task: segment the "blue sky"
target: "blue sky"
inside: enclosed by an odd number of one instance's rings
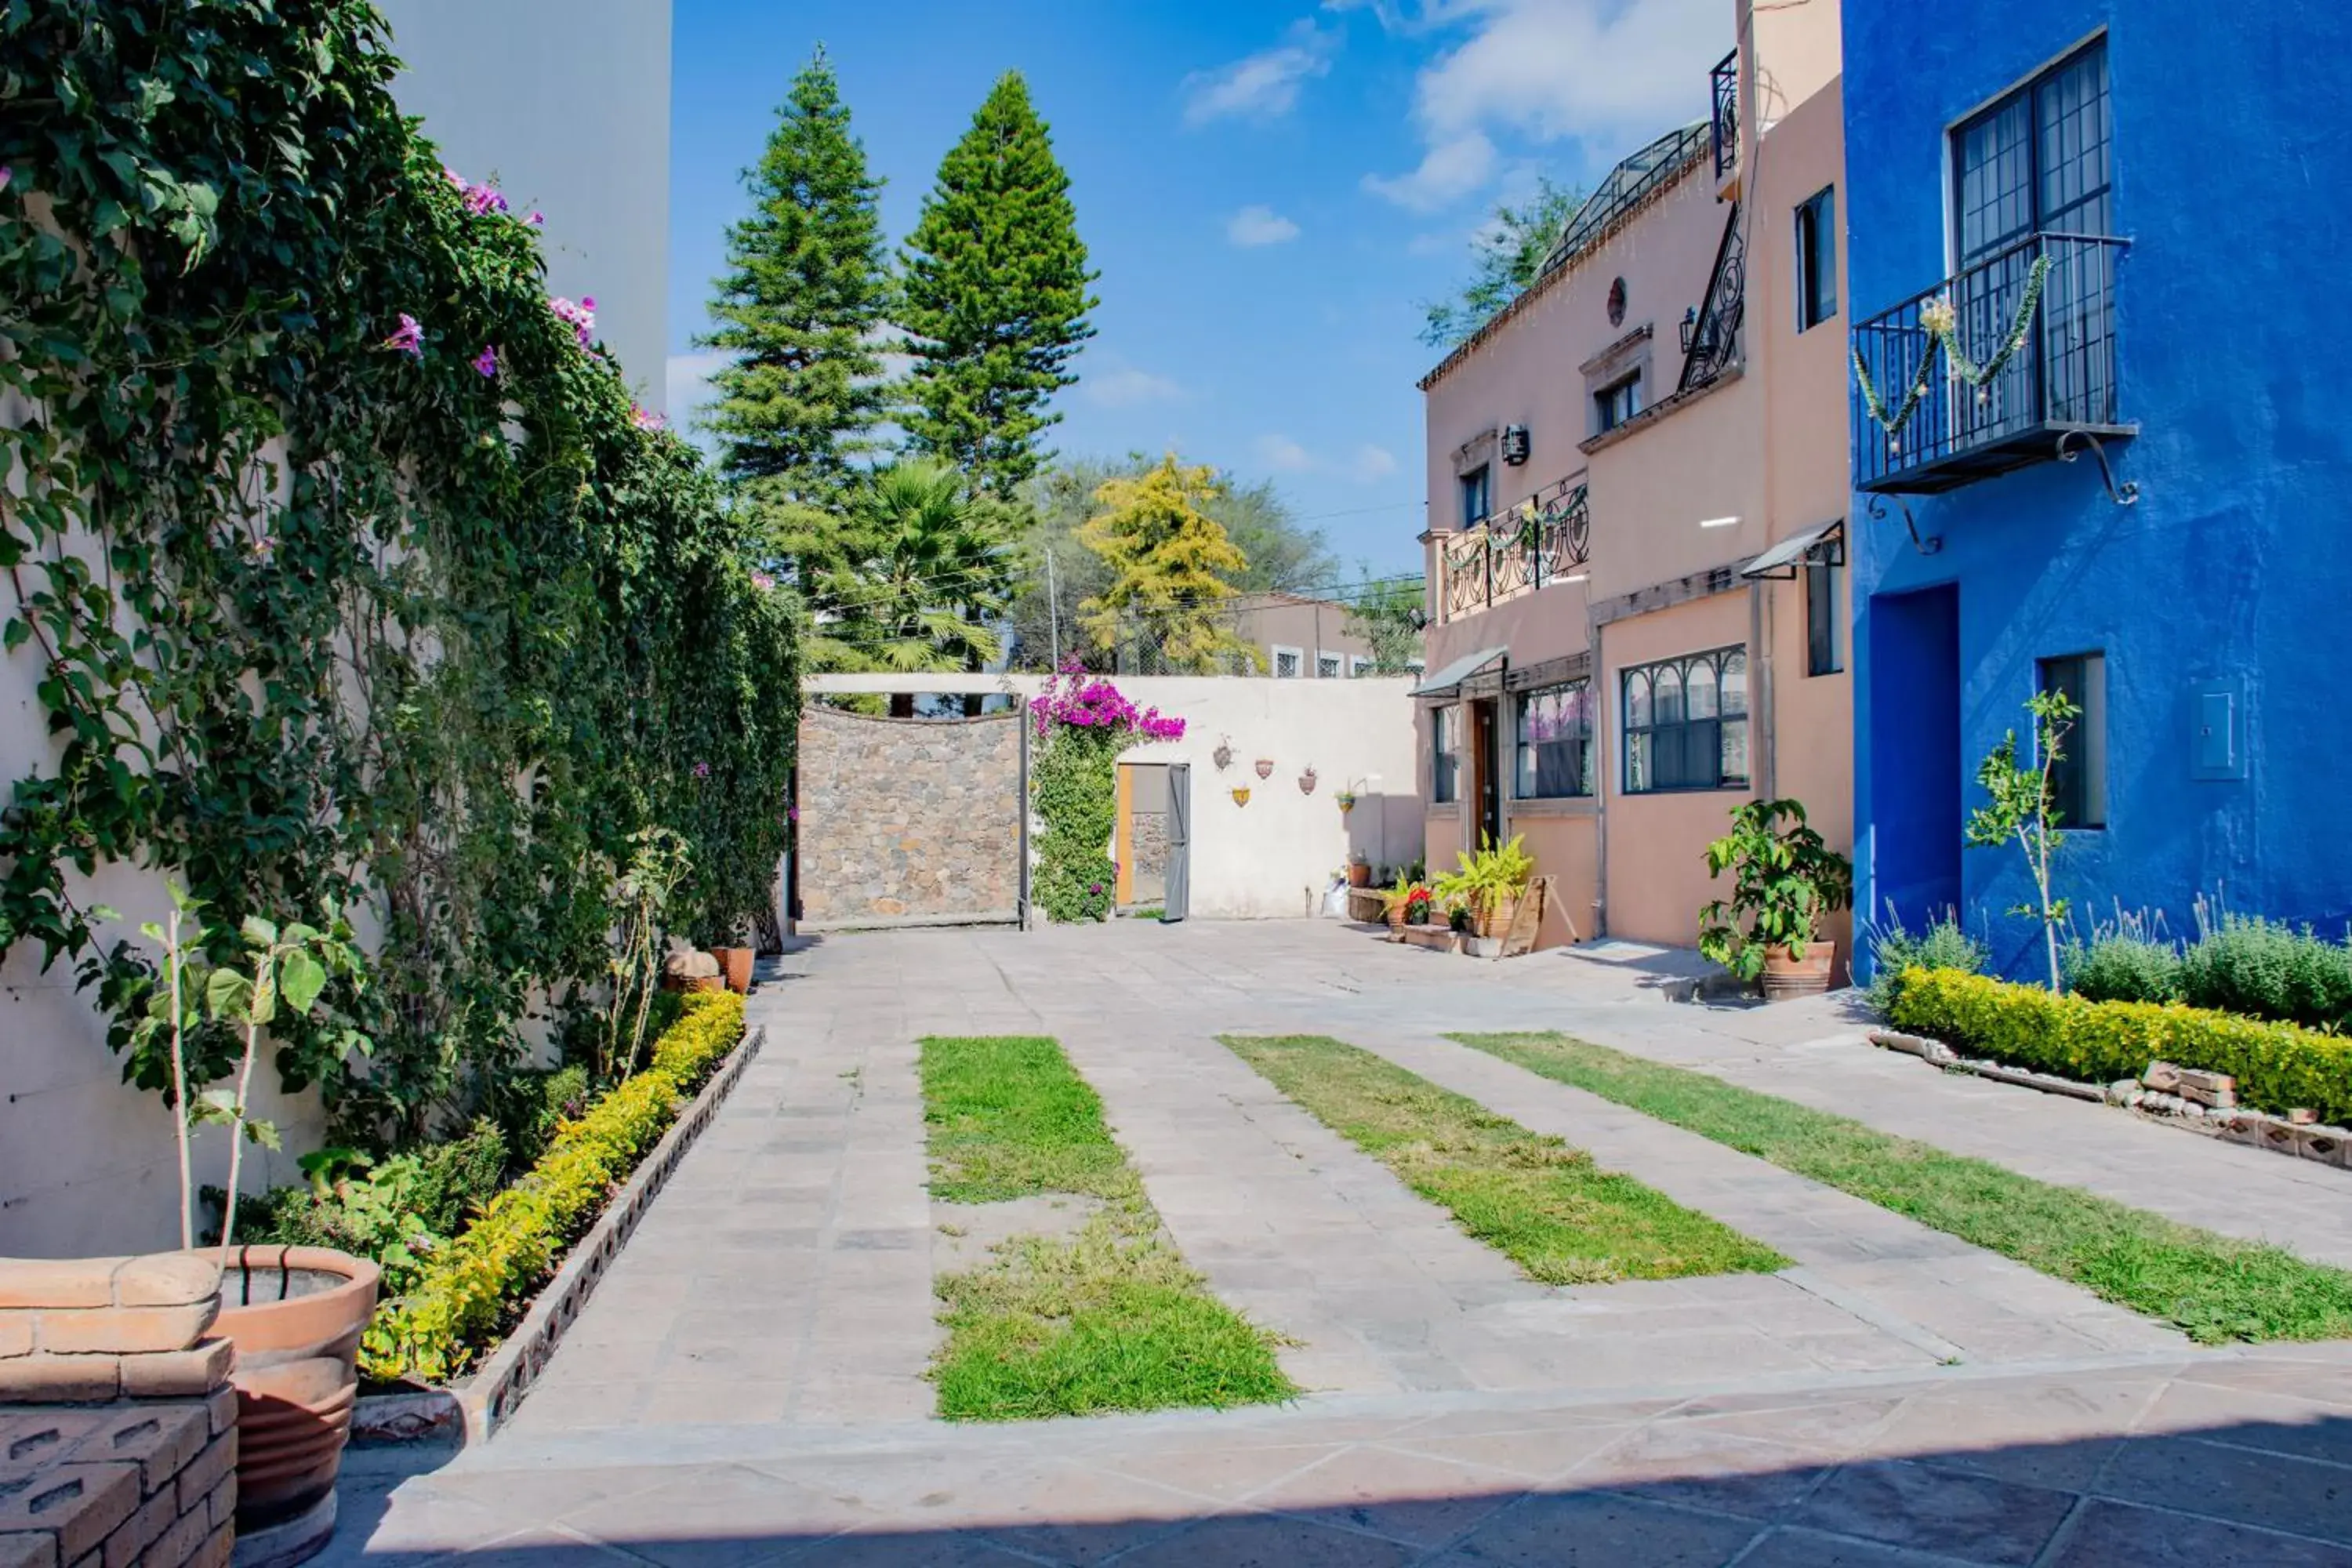
[[[1437,356],[1416,341],[1421,301],[1441,295],[1467,270],[1470,239],[1496,200],[1517,197],[1538,174],[1585,182],[1664,129],[1706,112],[1706,68],[1731,45],[1731,0],[674,0],[670,408],[688,416],[709,362],[691,348],[723,256],[723,229],[745,204],[738,172],[758,157],[790,77],[823,40],[884,190],[884,223],[894,242],[910,229],[937,165],[999,72],[1023,70],[1066,168],[1102,303],[1051,443],[1072,455],[1164,448],[1277,485],[1352,569],[1417,570],[1423,496],[1420,377]]]

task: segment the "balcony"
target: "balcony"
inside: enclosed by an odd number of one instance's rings
[[[1441,620],[1456,620],[1561,582],[1580,580],[1589,561],[1590,519],[1586,476],[1582,472],[1555,483],[1504,512],[1479,520],[1460,532],[1444,538],[1439,547]]]
[[[2060,440],[2074,432],[2105,439],[2137,433],[2119,415],[2116,281],[2127,241],[2108,237],[2038,232],[1853,329],[1853,353],[1895,429],[1873,415],[1858,381],[1851,394],[1854,483],[1864,492],[1926,494],[1944,491],[2060,456]],[[1965,374],[1932,326],[1948,307],[1959,349],[1978,365],[1976,375]],[[2037,272],[2043,281],[2037,302],[2027,299]]]
[[[1737,170],[1738,156],[1738,52],[1736,48],[1711,68],[1711,138],[1715,173],[1719,185]]]

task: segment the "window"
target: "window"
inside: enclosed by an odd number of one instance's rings
[[[1459,484],[1462,511],[1461,525],[1466,530],[1487,516],[1490,503],[1489,467],[1482,465],[1459,478]]]
[[[1360,678],[1373,672],[1375,666],[1375,660],[1370,655],[1349,655],[1349,675],[1352,678]]]
[[[1297,679],[1301,677],[1303,670],[1303,653],[1299,648],[1277,646],[1272,647],[1274,676],[1278,679]]]
[[[2060,744],[2058,761],[2051,772],[2051,794],[2062,827],[2094,829],[2107,826],[2106,764],[2105,736],[2106,684],[2104,653],[2094,652],[2039,661],[2040,689],[2063,693],[2081,712]]]
[[[1318,679],[1341,679],[1343,675],[1343,657],[1337,653],[1318,651],[1317,658],[1317,674]]]
[[[1836,315],[1836,249],[1833,188],[1827,187],[1795,208],[1795,278],[1797,300],[1797,329],[1801,332]]]
[[[1460,709],[1449,706],[1433,709],[1433,765],[1432,797],[1434,803],[1446,804],[1458,801],[1458,782],[1460,764]]]
[[[2027,82],[1958,127],[1952,136],[1954,208],[1958,220],[1958,264],[1962,270],[2036,230],[2101,236],[2112,233],[2111,126],[2105,42],[2102,38]]]
[[[1528,690],[1519,696],[1517,708],[1515,798],[1534,799],[1583,796],[1591,795],[1591,748],[1588,682],[1580,680]]]
[[[1804,566],[1809,677],[1832,674],[1842,671],[1843,646],[1841,636],[1843,568],[1833,561],[1811,560]]]
[[[1636,373],[1593,393],[1596,416],[1596,434],[1610,431],[1627,422],[1640,410],[1640,374]]]
[[[1622,670],[1621,694],[1624,743],[1623,788],[1627,794],[1743,787],[1748,783],[1747,660],[1744,648],[1729,647]]]

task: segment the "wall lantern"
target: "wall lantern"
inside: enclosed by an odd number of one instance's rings
[[[1524,425],[1507,425],[1502,429],[1500,445],[1503,460],[1507,466],[1522,466],[1529,460],[1531,449],[1531,438],[1529,429]]]
[[[1679,339],[1682,351],[1685,355],[1691,353],[1698,333],[1699,316],[1696,306],[1687,308],[1679,328]]]

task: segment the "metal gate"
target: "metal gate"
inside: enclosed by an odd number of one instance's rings
[[[1189,764],[1179,763],[1167,764],[1167,857],[1164,876],[1163,921],[1173,922],[1185,919],[1189,910],[1189,854],[1190,834]]]

